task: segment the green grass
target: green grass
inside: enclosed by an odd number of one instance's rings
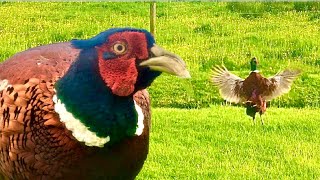
[[[257,179],[320,179],[320,158],[319,154],[320,150],[320,123],[319,110],[306,108],[305,109],[287,108],[270,108],[263,117],[266,124],[262,126],[258,117],[256,125],[253,125],[252,120],[245,114],[245,108],[227,106],[212,106],[212,107],[199,110],[174,109],[166,108],[157,108],[153,109],[153,120],[149,156],[143,169],[137,179]]]
[[[289,68],[297,68],[302,70],[302,75],[294,82],[292,91],[288,94],[271,102],[271,106],[292,107],[319,107],[320,103],[320,75],[320,47],[320,33],[319,29],[320,17],[320,2],[304,3],[300,2],[282,3],[205,3],[198,2],[188,3],[175,2],[171,3],[159,3],[157,5],[157,23],[156,38],[158,44],[180,55],[187,63],[193,78],[189,80],[182,80],[168,75],[164,75],[157,79],[149,89],[152,95],[154,107],[172,107],[195,108],[209,107],[210,104],[219,104],[223,102],[216,89],[210,83],[210,70],[212,66],[223,64],[234,73],[244,78],[249,74],[249,59],[255,55],[260,61],[260,69],[264,75],[270,76],[282,69]],[[68,41],[74,38],[89,38],[104,30],[112,27],[127,26],[149,29],[149,3],[140,2],[132,3],[51,3],[13,3],[1,2],[0,7],[0,60],[4,60],[17,52],[36,46],[55,42]]]

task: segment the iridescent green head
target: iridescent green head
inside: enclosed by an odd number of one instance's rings
[[[256,71],[257,69],[257,67],[258,61],[256,57],[253,57],[250,62],[251,67],[251,71]]]

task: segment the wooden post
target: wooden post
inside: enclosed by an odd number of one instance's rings
[[[156,30],[155,24],[156,20],[156,5],[155,1],[152,1],[150,4],[150,31],[153,36],[155,36]]]

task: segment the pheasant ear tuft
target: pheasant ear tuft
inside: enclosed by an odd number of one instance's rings
[[[71,40],[71,43],[75,48],[80,49],[87,49],[92,48],[96,46],[102,45],[106,40],[109,35],[113,33],[112,29],[101,33],[94,37],[86,40],[79,40],[77,39]]]
[[[109,36],[115,33],[120,32],[130,31],[143,32],[146,36],[147,40],[148,48],[152,47],[155,42],[154,38],[153,37],[148,31],[143,29],[125,28],[112,28],[108,30],[100,33],[97,35],[89,39],[83,40],[79,39],[75,39],[71,40],[71,43],[75,48],[80,49],[87,49],[102,45],[103,43],[107,42]]]

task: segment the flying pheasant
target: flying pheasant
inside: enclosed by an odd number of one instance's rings
[[[276,74],[275,76],[269,78],[265,78],[261,75],[257,69],[258,62],[257,58],[253,57],[250,62],[251,68],[251,73],[245,80],[231,73],[224,67],[223,68],[219,67],[213,68],[213,74],[212,81],[219,89],[221,96],[227,101],[237,103],[244,103],[246,106],[246,114],[252,117],[254,123],[256,113],[259,112],[261,119],[261,123],[264,124],[263,120],[261,116],[267,109],[266,102],[271,100],[277,97],[289,92],[293,81],[299,74],[299,71],[285,70]]]
[[[69,42],[59,43],[36,47],[19,53],[0,64],[0,174],[6,179],[119,179],[134,179],[141,169],[148,153],[150,123],[150,100],[146,89],[161,72],[169,73],[184,78],[190,77],[183,60],[178,56],[156,45],[153,36],[145,30],[130,28],[114,28],[103,32],[90,39],[84,40],[73,40]]]

